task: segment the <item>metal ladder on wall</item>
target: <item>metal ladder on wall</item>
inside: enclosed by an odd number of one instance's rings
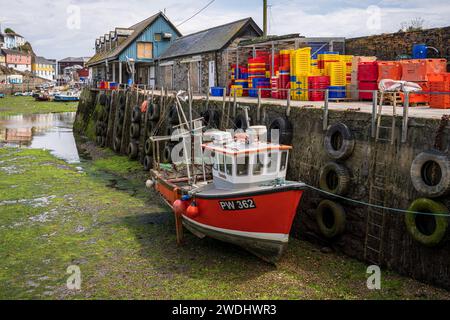
[[[365,260],[377,265],[380,265],[382,257],[384,228],[385,226],[385,210],[377,207],[369,207],[368,210],[366,224],[366,234],[364,252],[364,256]],[[386,162],[379,162],[377,155],[378,155],[377,149],[373,165],[373,172],[372,179],[369,190],[369,203],[381,207],[385,207],[386,179],[385,171],[386,172]]]
[[[381,96],[379,100],[379,104],[377,110],[376,132],[375,139],[376,142],[380,141],[389,142],[394,145],[395,139],[395,132],[396,124],[397,110],[396,112],[397,102],[395,98],[394,98],[392,102],[392,123],[390,127],[388,126],[383,126],[381,125],[382,117],[383,105],[385,93],[381,91]],[[381,130],[385,130],[389,132],[390,130],[390,136],[388,133],[387,138],[380,138]],[[398,94],[396,93],[391,93],[394,94]]]
[[[386,206],[385,196],[386,194],[386,172],[387,166],[386,162],[380,161],[378,156],[380,144],[377,142],[384,142],[394,144],[395,140],[396,118],[397,115],[396,110],[397,105],[394,98],[392,109],[392,123],[390,127],[381,125],[384,96],[384,92],[382,92],[378,107],[376,116],[375,153],[373,157],[372,176],[370,181],[369,194],[369,203],[378,207],[369,207],[366,222],[366,233],[364,251],[364,257],[366,261],[377,265],[381,264],[383,252],[383,239],[385,223],[385,210],[382,208]],[[386,138],[381,138],[380,134],[381,130],[386,130],[388,133]]]

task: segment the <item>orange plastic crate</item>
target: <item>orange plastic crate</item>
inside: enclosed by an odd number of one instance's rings
[[[448,92],[448,94],[430,94],[430,107],[434,108],[443,109],[450,109],[450,73],[443,73],[445,74],[434,75],[430,78],[433,80],[429,82],[430,86],[430,92]]]
[[[409,103],[410,105],[419,103],[422,104],[429,104],[430,100],[430,95],[428,94],[411,92],[409,95]],[[430,91],[430,87],[428,82],[416,82],[422,87],[422,91],[428,92]],[[404,101],[404,95],[405,94],[401,93],[402,101]]]
[[[402,76],[402,67],[400,63],[396,61],[379,61],[378,64],[378,82],[384,79],[401,80]]]
[[[445,73],[446,71],[447,59],[414,59],[412,60],[404,60],[400,61],[402,68],[402,80],[405,81],[421,82],[428,81],[430,74],[434,74]]]

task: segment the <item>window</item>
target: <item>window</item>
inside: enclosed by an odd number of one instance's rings
[[[264,154],[256,154],[254,157],[253,171],[253,175],[261,175],[263,171],[264,163]]]
[[[155,33],[154,36],[154,40],[158,42],[161,41],[162,41],[162,34],[160,33]]]
[[[237,175],[240,176],[244,176],[248,175],[249,171],[249,155],[238,155],[237,160]]]
[[[280,167],[280,171],[285,171],[287,167],[287,163],[288,153],[287,151],[283,151],[281,155]]]
[[[267,155],[267,172],[270,173],[274,173],[277,171],[278,163],[278,152],[269,152]]]
[[[225,173],[225,155],[221,153],[219,153],[219,171],[223,173]]]
[[[227,155],[226,157],[225,155],[226,167],[226,171],[227,175],[232,176],[233,174],[233,159],[232,157]]]
[[[152,42],[138,42],[137,45],[137,58],[140,59],[152,59],[153,57],[153,47]]]

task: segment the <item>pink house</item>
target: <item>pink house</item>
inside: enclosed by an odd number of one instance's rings
[[[5,56],[5,62],[7,67],[12,68],[19,71],[30,71],[31,73],[31,68],[32,58],[31,54],[19,51],[6,49],[2,49]]]

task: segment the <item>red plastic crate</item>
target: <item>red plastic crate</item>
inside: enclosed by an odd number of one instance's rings
[[[378,64],[377,60],[372,62],[362,62],[358,64],[358,81],[362,81],[369,82],[378,81]]]
[[[372,90],[370,91],[378,90],[378,85],[376,81],[359,81],[358,84],[358,90]],[[371,92],[359,92],[359,99],[364,100],[372,100],[373,98],[373,93]]]

